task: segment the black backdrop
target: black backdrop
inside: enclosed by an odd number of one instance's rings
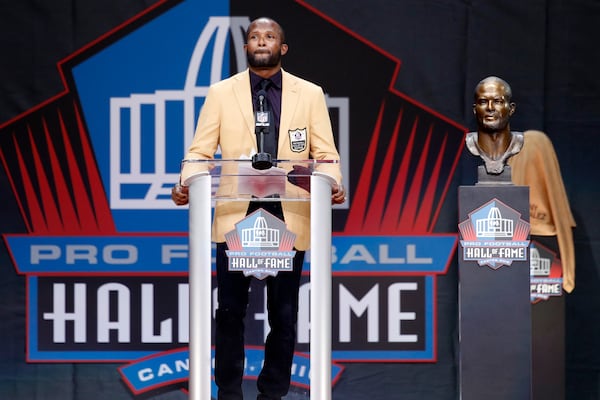
[[[309,4],[402,61],[395,88],[450,119],[473,129],[471,106],[473,86],[485,75],[499,75],[512,84],[517,111],[511,125],[516,130],[543,129],[554,143],[577,224],[575,232],[577,265],[575,290],[566,297],[566,336],[567,399],[600,399],[600,295],[599,286],[600,262],[600,207],[597,201],[600,184],[593,161],[600,155],[600,58],[595,51],[599,40],[600,2],[593,0],[545,0],[491,2],[486,0],[416,0],[410,1],[310,0]],[[64,90],[56,66],[58,61],[155,3],[149,0],[89,0],[15,1],[1,0],[0,19],[3,33],[0,37],[0,125]],[[0,286],[3,299],[0,314],[3,327],[0,331],[0,377],[2,398],[37,399],[55,398],[94,399],[106,398],[112,389],[97,385],[99,374],[115,380],[114,373],[88,366],[25,366],[24,341],[25,280],[17,275],[3,247],[0,253]],[[440,280],[438,296],[441,305],[438,325],[439,359],[437,365],[415,365],[349,366],[348,381],[339,382],[339,398],[375,398],[386,389],[390,398],[425,399],[456,399],[456,361],[454,344],[456,340],[456,272],[454,268]],[[0,232],[25,232],[3,169],[0,173]],[[456,189],[459,184],[471,184],[471,171],[458,169],[437,227],[440,232],[456,232]],[[61,381],[72,369],[78,371],[76,386],[86,387],[55,397],[49,392],[70,382]],[[325,66],[337,61],[319,58],[310,62]],[[166,393],[159,398],[181,398],[179,393]],[[313,46],[329,46],[324,37]],[[113,398],[125,398],[122,391],[115,391]],[[356,63],[368,64],[368,60],[354,59]],[[20,384],[29,386],[28,390],[19,389]],[[15,375],[22,382],[13,382]]]

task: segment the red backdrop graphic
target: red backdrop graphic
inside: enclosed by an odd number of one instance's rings
[[[471,110],[473,86],[486,75],[498,75],[511,82],[518,107],[512,125],[517,130],[544,129],[555,145],[576,220],[577,279],[575,292],[567,296],[567,398],[597,398],[600,324],[591,318],[600,303],[598,255],[598,185],[592,173],[598,146],[600,83],[595,75],[600,62],[589,55],[589,46],[600,34],[594,28],[600,5],[591,0],[568,4],[546,1],[526,4],[516,1],[496,2],[429,1],[405,3],[318,0],[307,2],[230,2],[231,15],[273,15],[286,29],[292,47],[283,67],[322,85],[328,92],[351,97],[351,188],[351,208],[334,212],[334,230],[341,235],[425,235],[456,232],[456,188],[474,182],[476,161],[463,153],[463,133],[474,124]],[[115,234],[116,229],[88,133],[86,122],[68,70],[96,46],[107,46],[179,2],[90,0],[73,3],[68,1],[8,4],[0,15],[7,33],[0,45],[3,51],[0,109],[0,186],[3,202],[0,212],[0,231],[4,234],[87,236]],[[17,274],[7,249],[0,251],[4,328],[0,334],[0,397],[28,399],[127,399],[135,397],[123,385],[115,365],[27,364],[25,357],[27,289],[24,277]],[[454,264],[437,282],[437,361],[433,363],[348,364],[334,391],[334,399],[388,398],[402,392],[405,399],[457,399],[457,341],[456,272]],[[153,393],[156,399],[186,398],[179,390]],[[490,20],[501,33],[490,43]],[[305,398],[303,393],[291,393],[292,398]]]

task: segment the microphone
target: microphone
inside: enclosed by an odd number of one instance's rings
[[[259,170],[269,169],[272,165],[271,154],[264,152],[264,134],[269,134],[270,124],[270,114],[268,110],[266,110],[266,91],[262,89],[257,92],[258,102],[258,106],[255,115],[255,133],[259,135],[258,153],[252,156],[252,167]]]
[[[260,89],[257,94],[259,103],[259,111],[264,111],[266,96],[266,92],[264,89]]]

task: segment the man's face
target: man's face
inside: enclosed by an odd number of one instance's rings
[[[477,123],[480,130],[491,133],[503,130],[508,126],[510,118],[513,114],[515,109],[515,104],[510,101],[506,94],[504,85],[500,82],[494,81],[489,81],[479,85],[476,90],[476,98],[473,106],[473,110],[476,117]]]
[[[282,43],[281,32],[278,25],[268,20],[261,20],[253,22],[249,27],[247,35],[247,43],[244,47],[246,52],[248,64],[252,67],[257,68],[272,68],[277,66],[281,63],[281,58],[287,51],[287,44]]]

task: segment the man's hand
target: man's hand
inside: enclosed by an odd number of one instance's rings
[[[287,177],[288,181],[296,186],[300,187],[310,193],[310,178],[312,173],[312,169],[299,165],[294,165],[292,170],[288,172]]]
[[[332,204],[341,204],[345,202],[346,200],[346,192],[344,186],[341,184],[334,184],[332,187],[332,196],[331,198]]]
[[[187,186],[183,186],[178,183],[172,188],[172,191],[171,196],[174,203],[179,206],[188,204],[189,200],[188,193],[189,193],[189,189]]]

